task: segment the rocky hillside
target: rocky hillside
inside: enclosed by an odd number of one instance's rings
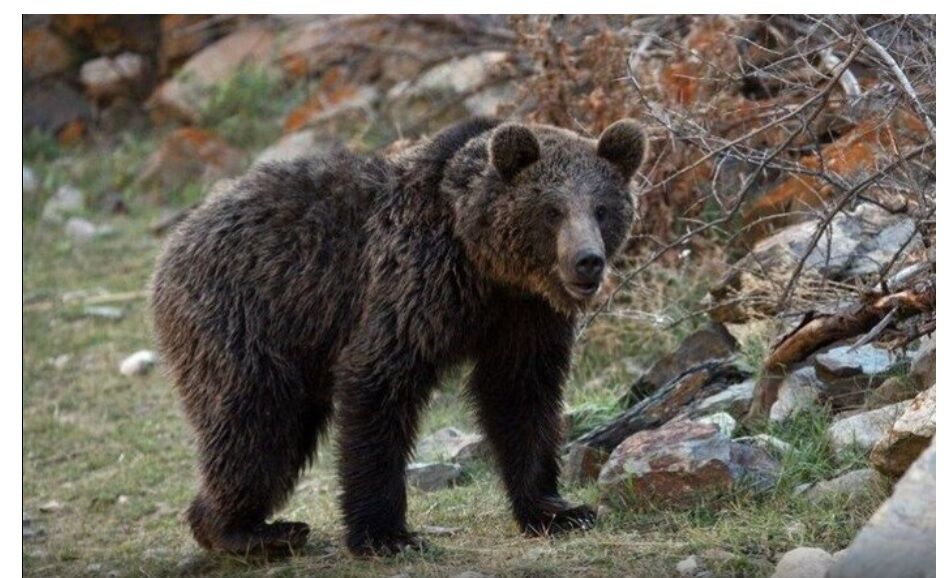
[[[317,570],[345,575],[572,575],[848,577],[933,576],[935,520],[935,17],[708,16],[574,17],[292,16],[26,16],[23,21],[25,474],[24,561],[31,574],[269,574],[269,570],[195,555],[176,516],[189,487],[190,450],[151,344],[144,300],[150,265],[163,236],[219,183],[258,163],[318,153],[340,144],[364,151],[399,151],[456,119],[479,113],[555,124],[593,135],[618,118],[638,117],[647,125],[653,149],[637,184],[640,217],[623,263],[583,325],[570,385],[563,467],[570,490],[600,505],[601,529],[570,541],[514,547],[501,499],[494,500],[481,438],[463,415],[455,375],[434,410],[409,475],[429,529],[446,548],[427,557],[362,567],[324,543],[282,567],[288,576]],[[332,464],[316,467],[292,507],[335,541]]]

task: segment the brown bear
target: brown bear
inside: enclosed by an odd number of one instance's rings
[[[153,278],[153,311],[158,341],[197,437],[201,484],[187,515],[196,541],[207,549],[239,553],[270,552],[302,546],[310,529],[303,522],[265,521],[286,501],[333,415],[337,426],[341,501],[348,549],[357,554],[389,554],[423,545],[406,525],[406,470],[421,412],[440,376],[448,366],[468,361],[474,364],[467,387],[482,429],[491,445],[517,522],[526,534],[545,534],[593,525],[596,516],[589,507],[567,503],[558,492],[561,392],[570,362],[576,319],[600,288],[607,267],[623,246],[635,214],[630,180],[645,155],[647,140],[641,127],[631,119],[614,123],[595,141],[552,126],[529,126],[476,117],[447,129],[421,145],[392,158],[362,157],[340,149],[323,156],[261,166],[207,200],[172,234]]]

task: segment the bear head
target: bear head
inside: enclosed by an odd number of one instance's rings
[[[608,269],[624,245],[635,217],[635,200],[629,184],[647,152],[647,136],[636,121],[624,120],[612,124],[596,139],[586,139],[570,131],[543,125],[501,124],[463,149],[445,175],[449,190],[455,190],[455,229],[470,258],[485,276],[502,285],[541,296],[560,312],[571,313],[587,308],[601,288]]]

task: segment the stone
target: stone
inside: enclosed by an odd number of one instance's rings
[[[418,458],[425,461],[449,461],[463,466],[475,460],[485,458],[489,453],[489,447],[483,436],[479,434],[469,434],[452,427],[445,427],[423,438],[417,445],[415,453]]]
[[[43,513],[54,513],[58,512],[62,510],[62,504],[56,500],[52,500],[40,506],[39,510]]]
[[[817,377],[826,384],[826,398],[836,407],[848,407],[864,403],[873,389],[879,386],[889,377],[904,368],[905,360],[886,350],[871,344],[866,344],[855,348],[848,345],[835,347],[815,356],[815,366]]]
[[[68,43],[58,35],[44,26],[38,26],[24,30],[22,42],[23,52],[23,72],[26,80],[33,81],[53,76],[61,75],[72,67],[76,59],[76,53]]]
[[[930,446],[908,470],[896,485],[892,495],[872,516],[840,559],[834,562],[826,578],[882,578],[905,577],[934,578],[936,566],[936,507],[936,449],[934,439]]]
[[[442,463],[414,463],[409,465],[406,471],[408,482],[413,486],[423,491],[434,491],[446,488],[452,485],[461,477],[462,471],[461,466],[456,464]]]
[[[833,556],[822,549],[809,547],[799,547],[784,554],[779,561],[771,578],[823,578],[833,562]]]
[[[206,130],[194,128],[182,128],[174,131],[166,137],[162,144],[146,161],[135,182],[138,187],[156,187],[164,190],[181,188],[190,183],[197,181],[208,185],[224,178],[237,174],[243,167],[243,155],[218,136]]]
[[[78,217],[70,217],[67,221],[64,227],[65,234],[73,240],[79,242],[87,242],[101,235],[99,228],[91,222],[85,219]]]
[[[740,348],[737,341],[722,324],[712,323],[693,333],[684,339],[676,351],[664,356],[649,369],[647,373],[635,382],[621,402],[627,407],[693,368],[713,360],[727,359]]]
[[[496,85],[490,86],[478,91],[464,99],[464,105],[468,112],[473,115],[488,116],[498,116],[502,114],[502,110],[507,106],[516,101],[518,92],[514,84],[510,82],[506,82]]]
[[[715,425],[722,434],[728,438],[732,437],[734,432],[737,427],[737,422],[732,416],[724,412],[720,412],[714,414],[697,418],[694,421],[701,423],[709,423]]]
[[[913,399],[926,388],[921,386],[911,375],[897,375],[885,379],[880,385],[869,392],[865,405],[867,409],[876,409],[899,402]]]
[[[122,361],[119,368],[121,374],[127,376],[140,376],[149,373],[157,363],[159,359],[156,352],[149,350],[140,350],[129,356]]]
[[[143,81],[145,72],[145,61],[143,57],[137,54],[126,52],[113,58],[104,56],[85,62],[80,69],[80,79],[88,95],[95,99],[111,98],[125,94],[133,94]]]
[[[289,161],[299,158],[308,157],[324,153],[330,150],[330,145],[318,138],[318,132],[314,129],[307,129],[285,135],[275,143],[263,150],[254,161],[254,166],[266,163],[280,161]]]
[[[83,308],[83,315],[86,317],[102,319],[112,321],[116,321],[121,320],[124,316],[124,311],[122,308],[111,306],[88,306]]]
[[[753,398],[756,380],[750,379],[729,387],[722,391],[701,400],[696,407],[695,415],[704,415],[722,412],[726,412],[736,419],[742,418],[748,411]]]
[[[571,445],[568,453],[563,462],[562,478],[566,483],[575,484],[582,484],[598,479],[602,468],[609,458],[609,454],[597,448],[578,443]]]
[[[92,108],[84,97],[65,82],[56,81],[29,85],[23,90],[23,126],[25,130],[36,129],[60,136],[60,141],[66,140],[65,144],[72,144],[63,135],[69,131],[81,134],[92,119]]]
[[[832,424],[827,432],[832,446],[837,453],[841,452],[847,448],[853,446],[868,453],[873,447],[891,428],[904,411],[909,402],[901,402],[889,406],[856,414],[839,420]]]
[[[897,477],[903,474],[908,468],[928,446],[935,435],[936,423],[936,390],[934,386],[920,394],[909,404],[902,415],[896,420],[891,429],[874,445],[870,454],[870,463],[878,470],[890,476]]]
[[[870,495],[885,492],[888,486],[888,480],[872,468],[866,468],[848,472],[838,477],[828,480],[820,481],[808,487],[802,494],[806,497],[817,501],[839,499],[851,500]]]
[[[702,571],[702,567],[696,555],[691,555],[676,564],[676,571],[680,576],[691,577],[695,577]]]
[[[322,86],[308,97],[306,101],[289,113],[284,121],[284,131],[292,132],[307,128],[318,127],[320,134],[339,133],[361,125],[371,117],[373,107],[380,97],[378,89],[373,85],[357,85],[341,83],[327,88]]]
[[[22,183],[22,191],[25,196],[34,196],[39,190],[39,180],[34,170],[29,167],[24,165],[22,169],[23,178]]]
[[[423,534],[433,536],[455,536],[461,529],[454,527],[447,527],[430,525],[420,526],[419,531]]]
[[[909,376],[915,380],[918,386],[922,389],[927,389],[935,386],[935,369],[936,359],[934,334],[931,338],[924,340],[919,350],[913,354],[909,372]]]
[[[54,194],[45,204],[42,213],[42,219],[48,222],[59,223],[64,221],[70,215],[78,212],[82,210],[84,205],[84,196],[83,192],[76,188],[69,185],[63,185],[58,188]]]
[[[769,416],[770,420],[779,423],[784,421],[800,412],[811,408],[817,405],[825,387],[817,377],[816,372],[813,367],[807,366],[795,370],[785,377],[778,388],[777,399],[771,407]]]
[[[450,578],[493,578],[492,575],[485,574],[475,571],[466,571],[459,574],[454,575]]]
[[[675,505],[689,504],[701,494],[729,489],[740,480],[750,481],[752,487],[762,488],[772,484],[779,465],[763,451],[748,445],[734,443],[718,430],[715,425],[680,419],[658,429],[639,432],[631,436],[616,447],[600,474],[598,482],[605,496],[617,501],[646,500]]]
[[[398,98],[404,96],[411,97],[431,93],[445,93],[464,94],[483,86],[489,79],[494,69],[508,59],[508,53],[501,51],[487,51],[448,61],[430,68],[409,86],[403,88],[405,94],[400,94],[398,90],[388,96],[392,98]]]
[[[214,40],[215,27],[207,26],[209,16],[193,14],[168,14],[160,17],[160,44],[158,50],[158,58],[159,74],[165,76],[184,63],[189,57]]]
[[[232,33],[204,48],[189,59],[173,77],[159,86],[146,103],[147,108],[159,119],[171,118],[187,123],[198,122],[201,111],[205,109],[212,95],[213,88],[231,78],[244,66],[253,65],[276,73],[276,69],[272,67],[274,33],[263,26],[247,26]]]

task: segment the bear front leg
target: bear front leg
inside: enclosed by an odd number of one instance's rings
[[[469,386],[476,403],[481,424],[495,454],[516,520],[525,534],[544,535],[576,529],[590,529],[595,523],[596,514],[589,506],[570,504],[559,495],[558,487],[562,389],[568,369],[572,342],[572,325],[565,319],[543,309],[520,305],[516,313],[505,317],[500,327],[493,329],[480,346]]]
[[[339,465],[342,488],[341,504],[346,524],[346,546],[355,555],[393,555],[408,549],[422,549],[424,545],[420,538],[408,530],[406,523],[406,494],[405,469],[414,441],[420,409],[426,402],[435,378],[435,373],[429,366],[406,367],[405,359],[387,358],[372,360],[366,359],[351,360],[339,373],[338,393],[339,397]]]

